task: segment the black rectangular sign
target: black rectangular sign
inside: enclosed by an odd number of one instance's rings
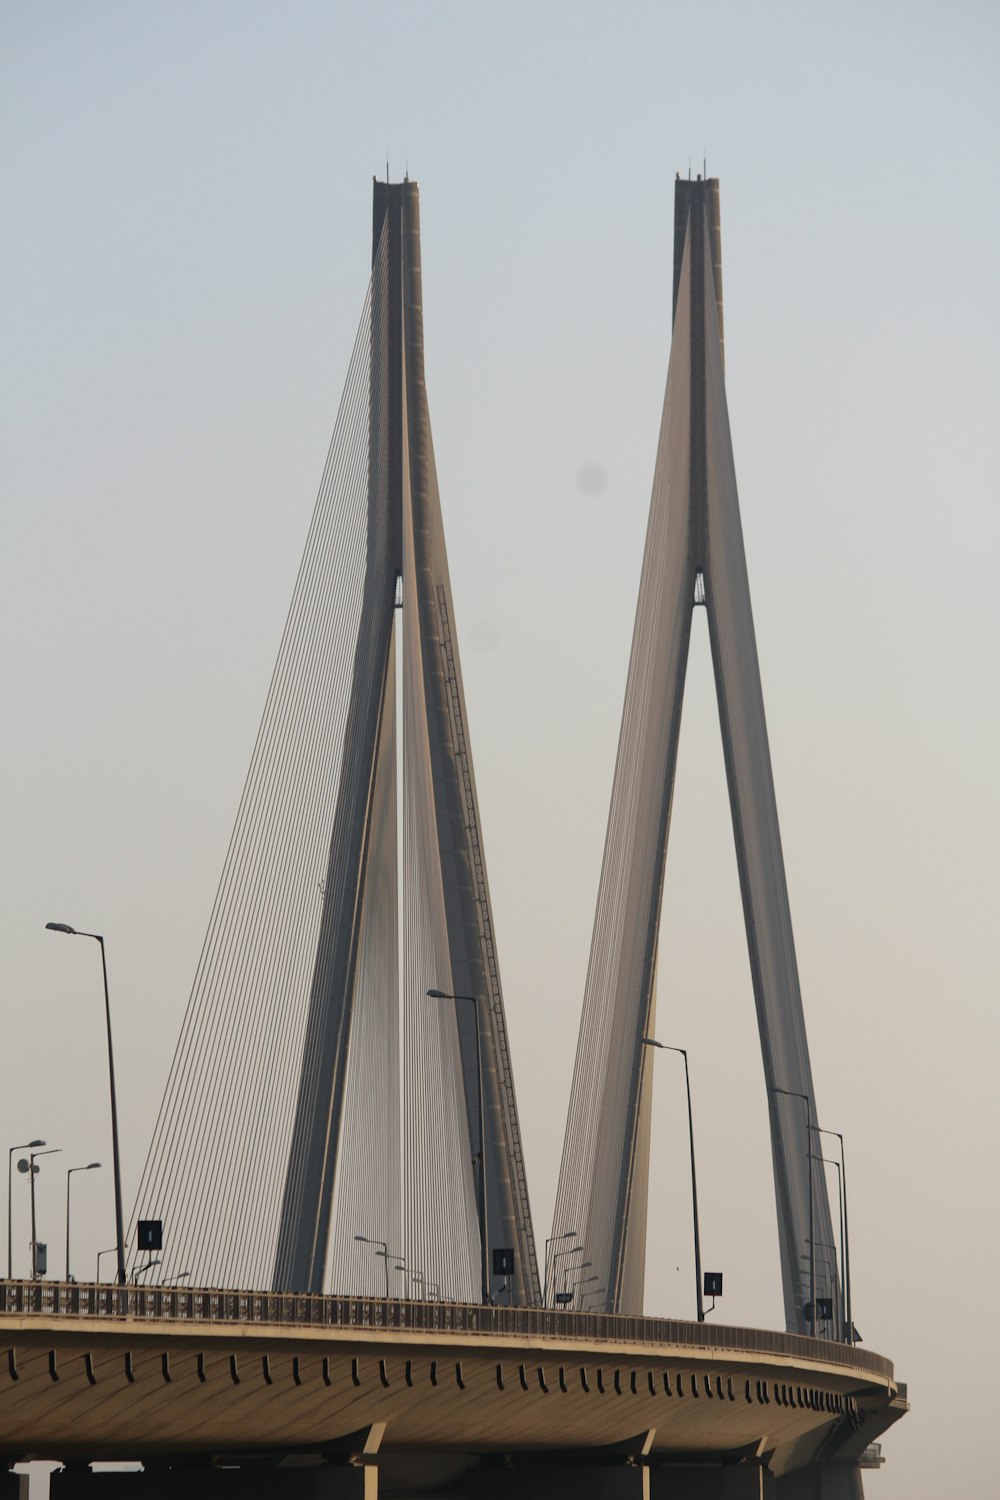
[[[140,1250],[148,1251],[161,1250],[163,1246],[162,1231],[162,1220],[139,1220],[137,1227],[137,1245]]]

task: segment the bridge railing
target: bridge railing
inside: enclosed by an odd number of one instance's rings
[[[246,1324],[493,1335],[527,1338],[578,1339],[593,1343],[655,1345],[668,1344],[819,1361],[893,1381],[893,1363],[881,1355],[832,1341],[776,1331],[633,1315],[564,1311],[538,1307],[500,1306],[251,1291],[43,1281],[0,1281],[0,1315]]]

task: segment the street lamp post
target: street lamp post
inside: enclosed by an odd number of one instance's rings
[[[811,1332],[816,1337],[815,1273],[813,1159],[812,1158],[812,1108],[810,1096],[802,1092],[789,1090],[769,1085],[769,1092],[802,1099],[806,1105],[807,1127],[807,1150],[806,1154],[809,1192],[809,1254],[810,1312]]]
[[[125,1257],[118,1122],[107,968],[104,937],[97,934],[78,931],[68,924],[48,922],[45,929],[68,935],[77,935],[93,939],[100,944],[105,999],[110,1091],[117,1246],[117,1280],[122,1287],[127,1284]]]
[[[694,1250],[696,1289],[696,1304],[697,1322],[703,1322],[705,1318],[703,1300],[699,1222],[692,1103],[687,1050],[682,1048],[662,1043],[652,1038],[644,1037],[643,1044],[662,1050],[669,1050],[682,1055],[684,1062],[689,1130],[689,1139],[691,1174]]]
[[[571,1268],[565,1266],[563,1276],[563,1290],[564,1294],[569,1291],[575,1292],[576,1281],[572,1290],[569,1286],[568,1278],[571,1269],[576,1272],[592,1268],[592,1261],[587,1260]]]
[[[831,1315],[829,1320],[825,1318],[817,1321],[829,1322],[832,1327],[836,1327],[838,1321],[842,1321],[843,1310],[839,1295],[838,1280],[838,1249],[835,1243],[817,1240],[816,1244],[818,1252],[817,1259],[823,1269],[820,1280],[825,1276],[830,1294]],[[801,1257],[804,1261],[809,1258],[804,1252]]]
[[[488,1231],[488,1218],[486,1196],[485,1125],[480,1024],[480,1002],[476,996],[453,994],[436,989],[427,989],[427,998],[468,1002],[474,1007],[475,1022],[479,1131],[478,1171],[479,1189],[479,1209],[481,1248],[481,1280],[482,1301],[484,1305],[490,1302],[490,1287]]]
[[[578,1292],[581,1293],[581,1309],[583,1300],[587,1293],[581,1291],[582,1288],[598,1280],[599,1276],[595,1273],[588,1277],[580,1279],[574,1283],[572,1290],[574,1303]]]
[[[96,1270],[95,1279],[96,1283],[100,1283],[100,1261],[105,1255],[117,1253],[118,1245],[99,1251],[97,1255]]]
[[[843,1298],[842,1315],[839,1320],[841,1337],[845,1341],[849,1341],[845,1333],[847,1314],[847,1285],[845,1243],[845,1214],[844,1191],[841,1162],[834,1158],[828,1158],[817,1154],[813,1159],[820,1162],[834,1166],[838,1173],[839,1230],[840,1234],[840,1273],[841,1293]]]
[[[145,1264],[137,1268],[133,1273],[133,1283],[137,1284],[139,1277],[154,1267],[161,1264],[161,1259],[158,1258],[150,1260]]]
[[[381,1254],[384,1259],[385,1283],[385,1299],[389,1301],[389,1282],[388,1251],[387,1242],[356,1233],[354,1237],[356,1242],[360,1242],[378,1246],[381,1246],[381,1251],[376,1251],[376,1255]]]
[[[582,1243],[574,1246],[566,1250],[554,1252],[552,1259],[552,1282],[554,1303],[558,1295],[555,1290],[557,1284],[556,1279],[556,1262],[561,1258],[568,1258],[578,1253],[582,1253],[584,1248]]]
[[[813,1127],[817,1133],[835,1136],[839,1140],[840,1146],[843,1192],[843,1240],[845,1317],[847,1328],[847,1341],[853,1345],[855,1339],[851,1292],[851,1272],[849,1242],[848,1209],[846,1174],[846,1160],[843,1133],[826,1130],[818,1125]]]
[[[557,1241],[569,1238],[576,1238],[577,1230],[570,1230],[558,1235],[550,1236],[545,1242],[545,1247],[543,1273],[543,1307],[547,1305],[548,1272],[549,1266],[549,1246]]]
[[[35,1166],[36,1157],[45,1154],[60,1154],[62,1148],[48,1148],[47,1150],[30,1152],[27,1160],[23,1159],[18,1163],[19,1170],[28,1173],[30,1184],[31,1222],[31,1280],[36,1279],[38,1274],[37,1263],[36,1197],[35,1190],[35,1177],[40,1169]]]
[[[86,1171],[100,1168],[101,1162],[93,1162],[85,1166],[67,1169],[66,1212],[66,1238],[65,1277],[67,1282],[72,1280],[70,1269],[70,1189],[71,1177],[75,1172]]]
[[[9,1150],[8,1181],[8,1263],[7,1274],[8,1280],[13,1279],[12,1266],[12,1183],[13,1155],[20,1150],[32,1150],[46,1145],[45,1140],[37,1139],[27,1143],[13,1146]]]

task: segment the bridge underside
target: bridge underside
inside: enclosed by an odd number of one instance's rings
[[[183,1479],[187,1500],[223,1465],[272,1466],[328,1466],[330,1485],[370,1484],[352,1492],[370,1496],[376,1468],[384,1474],[384,1489],[434,1490],[461,1474],[460,1495],[501,1493],[516,1481],[519,1497],[547,1478],[565,1489],[567,1465],[579,1467],[591,1478],[571,1487],[573,1494],[750,1494],[733,1483],[782,1483],[776,1494],[832,1494],[831,1488],[790,1490],[823,1459],[852,1474],[863,1448],[906,1408],[892,1379],[850,1363],[753,1351],[754,1332],[716,1349],[680,1342],[612,1342],[591,1338],[397,1329],[180,1326],[164,1319],[115,1325],[33,1318],[7,1320],[7,1350],[0,1373],[0,1455],[9,1462],[52,1458],[71,1465],[52,1492],[66,1500],[109,1478],[79,1473],[89,1461],[142,1460],[150,1472],[131,1481],[134,1492],[154,1496],[156,1473]],[[109,1477],[121,1494],[122,1475]]]

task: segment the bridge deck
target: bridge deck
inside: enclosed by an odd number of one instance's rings
[[[472,1453],[613,1447],[654,1429],[653,1453],[730,1452],[763,1445],[775,1469],[808,1461],[827,1438],[865,1429],[899,1398],[889,1360],[830,1342],[768,1331],[655,1319],[509,1308],[228,1292],[0,1283],[0,1454],[8,1458],[140,1458],[172,1454],[236,1455],[334,1451],[358,1432],[385,1422],[384,1449],[442,1449]]]

